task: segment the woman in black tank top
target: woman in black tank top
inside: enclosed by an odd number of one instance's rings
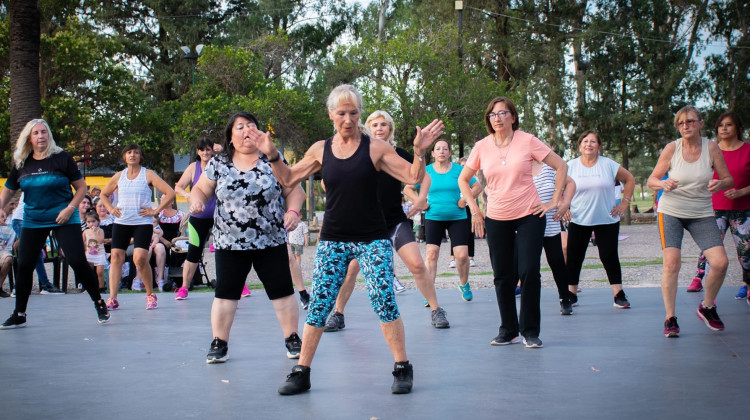
[[[362,266],[371,295],[371,304],[380,318],[383,331],[396,363],[394,370],[394,382],[391,390],[395,393],[406,393],[411,391],[412,369],[406,356],[403,325],[396,308],[392,287],[392,252],[387,236],[385,222],[376,194],[376,178],[378,171],[384,171],[400,181],[407,183],[420,182],[424,174],[424,151],[442,134],[443,122],[435,120],[423,129],[418,128],[414,144],[415,159],[411,165],[396,154],[393,147],[382,141],[371,141],[369,137],[363,134],[360,119],[362,107],[362,96],[352,85],[342,85],[332,90],[327,102],[329,116],[337,133],[329,139],[316,142],[299,162],[291,168],[280,162],[280,155],[268,133],[257,131],[252,134],[262,152],[268,156],[274,172],[280,183],[285,186],[293,185],[322,169],[327,191],[325,219],[316,258],[316,266],[313,278],[313,294],[303,333],[303,347],[299,362],[278,391],[282,394],[296,394],[310,389],[310,365],[329,313],[332,309],[349,262],[356,257]],[[376,270],[368,270],[371,263]]]

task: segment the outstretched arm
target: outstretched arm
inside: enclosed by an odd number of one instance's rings
[[[281,159],[280,153],[270,137],[270,133],[263,132],[252,126],[249,134],[251,139],[255,141],[260,151],[264,153],[268,158],[275,176],[281,185],[285,187],[290,187],[300,182],[321,169],[322,163],[324,141],[322,140],[317,142],[310,147],[303,158],[291,168],[284,163]]]

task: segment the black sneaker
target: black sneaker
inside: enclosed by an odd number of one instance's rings
[[[518,343],[521,341],[520,337],[517,335],[509,335],[501,333],[492,340],[490,344],[494,346],[503,346]]]
[[[286,381],[282,386],[278,388],[278,393],[282,395],[294,395],[309,390],[311,386],[310,379],[310,368],[305,366],[297,365],[292,368],[292,372],[287,377]]]
[[[61,295],[65,293],[63,292],[53,285],[49,284],[50,285],[45,285],[40,292],[40,294],[45,295]]]
[[[560,314],[563,315],[571,315],[573,312],[573,307],[570,299],[565,298],[567,299],[560,299]]]
[[[438,309],[431,311],[431,324],[436,328],[449,328],[450,325],[447,319],[445,310],[441,307],[438,307]]]
[[[76,287],[72,288],[68,288],[67,293],[70,294],[80,294],[84,292],[83,286],[80,284],[79,283]]]
[[[574,306],[572,307],[578,306],[578,298],[576,294],[575,293],[571,293],[570,300],[571,306]]]
[[[98,319],[98,323],[103,324],[109,321],[110,317],[105,301],[101,298],[99,301],[94,303],[97,313]]]
[[[15,310],[10,317],[1,325],[0,324],[0,329],[10,329],[21,328],[26,326],[26,315],[19,315]]]
[[[396,362],[394,365],[394,369],[392,373],[394,377],[394,380],[391,388],[392,394],[405,394],[410,393],[413,385],[413,366],[407,361],[405,362]]]
[[[537,337],[524,337],[523,340],[524,344],[526,348],[542,348],[543,346],[542,341]]]
[[[209,364],[218,363],[222,363],[228,360],[227,354],[228,350],[228,344],[227,342],[216,337],[212,342],[210,349],[208,353],[206,362]]]
[[[309,306],[310,298],[309,294],[305,291],[301,292],[300,293],[300,302],[303,310],[308,310]]]
[[[329,318],[325,326],[324,332],[333,332],[341,330],[345,328],[344,315],[341,313],[334,311]]]
[[[3,290],[0,290],[0,298],[7,298],[11,297],[11,295]]]
[[[614,301],[613,306],[617,308],[623,309],[627,309],[630,308],[630,304],[626,297],[624,291],[620,290],[614,298]]]
[[[302,342],[300,338],[296,332],[291,334],[288,338],[285,339],[285,345],[287,349],[287,357],[290,359],[298,359],[300,356]]]

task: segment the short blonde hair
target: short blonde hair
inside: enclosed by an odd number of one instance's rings
[[[371,134],[370,126],[370,122],[378,118],[383,118],[386,122],[390,128],[390,132],[388,137],[386,141],[396,148],[396,144],[394,136],[395,125],[393,120],[391,116],[385,111],[381,110],[376,110],[367,117],[365,124],[368,134]]]
[[[348,84],[342,84],[332,90],[327,99],[327,109],[331,112],[337,108],[341,102],[352,102],[358,109],[361,115],[363,106],[363,101],[361,93],[352,85]],[[360,132],[365,132],[366,128],[361,121],[358,121],[358,128]]]
[[[675,128],[678,128],[678,123],[680,118],[684,115],[691,112],[696,114],[696,117],[697,115],[699,122],[703,120],[702,116],[699,110],[693,106],[689,105],[680,109],[676,114],[674,120],[674,124]]]
[[[13,156],[14,165],[17,169],[21,169],[24,165],[25,161],[32,152],[32,146],[29,140],[33,127],[39,124],[43,124],[47,128],[49,140],[46,148],[44,152],[45,157],[61,152],[63,149],[56,145],[49,124],[43,119],[33,119],[27,123],[19,135],[14,149]]]

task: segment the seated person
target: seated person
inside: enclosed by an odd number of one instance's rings
[[[15,233],[11,225],[2,225],[0,228],[0,298],[6,298],[12,296],[8,293],[1,289],[11,269],[13,262],[13,249],[16,238]],[[5,208],[6,214],[11,214],[17,205],[18,203],[18,198],[16,197],[11,199]]]

